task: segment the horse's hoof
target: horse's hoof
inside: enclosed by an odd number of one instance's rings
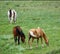
[[[31,50],[33,47],[30,47]]]
[[[37,44],[36,47],[37,48],[38,48]]]
[[[42,46],[43,47],[44,47],[43,43]]]

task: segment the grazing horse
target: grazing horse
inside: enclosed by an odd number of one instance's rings
[[[21,40],[24,44],[25,40],[25,35],[20,27],[21,26],[15,26],[13,29],[14,40],[16,44],[18,40],[18,46],[20,43],[20,37],[21,39]]]
[[[15,24],[16,22],[16,12],[13,8],[13,10],[11,9],[9,10],[8,11],[8,18],[10,23],[12,23],[12,20]]]
[[[38,42],[40,37],[41,39],[41,43],[43,47],[42,37],[44,39],[46,44],[49,45],[48,40],[45,34],[42,29],[38,27],[37,29],[30,29],[29,32],[29,36],[28,43],[31,48],[32,48],[31,45],[32,44],[30,41],[31,37],[32,39],[32,43],[35,38],[36,40],[37,38],[37,43],[36,47],[38,47]]]

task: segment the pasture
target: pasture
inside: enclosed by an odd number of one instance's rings
[[[11,1],[0,1],[0,54],[60,54],[60,1],[44,1],[46,2],[42,1],[15,1],[17,2],[13,1],[15,2]],[[36,48],[35,46],[36,42],[36,40],[34,40],[33,45],[33,49],[31,50],[27,49],[29,48],[28,43],[28,33],[29,29],[33,28],[37,28],[39,26],[41,28],[43,28],[46,34],[48,39],[49,39],[49,47],[47,47],[44,41],[44,45],[43,49],[41,46],[41,42],[39,39],[39,43],[38,46],[40,47]],[[12,31],[13,27],[16,26],[17,25],[21,26],[22,29],[26,36],[26,44],[23,44],[21,41],[21,44],[16,46],[15,47]],[[17,13],[17,20],[16,24],[12,23],[11,25],[8,21],[7,12],[9,9],[10,8],[15,9]]]

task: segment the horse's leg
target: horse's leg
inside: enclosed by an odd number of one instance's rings
[[[30,45],[31,50],[32,48],[32,44],[34,40],[33,36],[32,38],[32,41]]]
[[[11,18],[12,17],[8,16],[9,23],[11,23]]]
[[[41,40],[42,47],[44,47],[43,42],[42,36],[41,38],[40,36]]]
[[[14,36],[14,39],[16,45],[17,43],[17,36]]]
[[[18,46],[20,43],[20,36],[18,36]]]
[[[37,43],[36,47],[38,47],[39,39],[38,37],[37,39]]]
[[[34,40],[34,39],[33,37],[32,40],[32,44]]]
[[[13,16],[12,14],[10,21],[11,24],[13,20]]]
[[[8,16],[9,23],[10,23],[10,19],[12,19]]]
[[[28,43],[30,47],[31,44],[30,43],[31,36],[29,35]]]
[[[13,18],[14,23],[16,23],[16,17]]]

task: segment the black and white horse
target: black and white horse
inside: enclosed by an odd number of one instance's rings
[[[15,24],[16,22],[16,12],[13,8],[13,10],[11,9],[9,10],[8,11],[8,18],[10,23],[14,22]]]

